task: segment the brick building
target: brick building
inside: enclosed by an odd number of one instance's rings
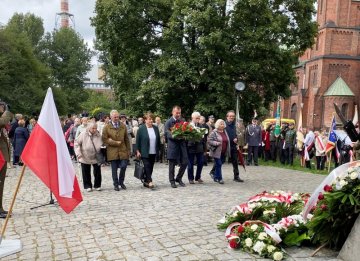
[[[333,103],[337,104],[348,119],[353,119],[355,104],[360,104],[360,0],[318,0],[318,13],[317,13],[318,33],[314,46],[306,51],[303,56],[299,58],[299,64],[295,66],[296,76],[298,80],[297,84],[291,86],[292,96],[288,99],[282,102],[283,117],[297,119],[301,106],[303,115],[303,126],[317,129],[323,127],[329,127],[334,110]]]

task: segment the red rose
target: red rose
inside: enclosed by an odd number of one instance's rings
[[[194,129],[191,127],[189,127],[189,131],[192,131]]]
[[[324,195],[321,193],[319,193],[318,198],[319,200],[323,200],[324,199]]]
[[[231,239],[229,242],[230,249],[231,247],[233,249],[238,247],[238,244],[236,239]]]
[[[327,206],[324,204],[323,203],[320,207],[323,211],[327,209]]]
[[[176,123],[175,126],[176,130],[177,129],[180,127],[179,123]]]
[[[244,227],[241,225],[240,225],[237,230],[238,230],[239,235],[240,234],[244,231]]]
[[[332,190],[332,186],[328,185],[325,185],[324,187],[324,191],[329,192],[333,191]]]

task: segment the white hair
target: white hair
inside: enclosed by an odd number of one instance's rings
[[[222,122],[223,123],[225,124],[225,121],[221,119],[218,119],[215,123],[215,128],[218,129],[218,128]]]
[[[98,128],[97,127],[97,123],[92,121],[89,123],[88,122],[86,129],[89,130],[93,128],[94,127]]]
[[[195,118],[199,117],[202,115],[198,112],[196,111],[192,113],[191,117],[192,119]]]
[[[117,114],[115,113],[119,114],[120,113],[116,110],[111,110],[110,113],[110,118],[113,114]]]

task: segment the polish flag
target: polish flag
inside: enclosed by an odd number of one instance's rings
[[[40,114],[39,119],[30,136],[22,153],[21,158],[24,163],[28,166],[53,193],[62,209],[68,214],[82,201],[82,197],[77,179],[75,174],[75,170],[70,157],[63,134],[59,118],[55,105],[51,88],[49,88],[46,95]]]

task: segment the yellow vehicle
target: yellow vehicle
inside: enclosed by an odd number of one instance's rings
[[[266,120],[262,121],[262,125],[265,129],[269,124],[275,124],[276,122],[276,118],[271,118],[267,119],[264,119]],[[281,118],[281,123],[294,123],[295,125],[295,120],[291,119]]]

